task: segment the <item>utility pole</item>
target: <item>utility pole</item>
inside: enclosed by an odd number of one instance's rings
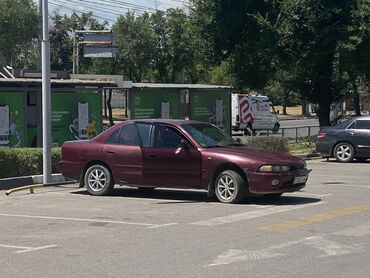
[[[42,43],[41,41],[42,47],[42,115],[43,137],[43,184],[47,184],[51,183],[52,172],[51,165],[51,95],[50,72],[50,43],[49,39],[48,18],[48,0],[42,0]]]
[[[43,34],[42,27],[41,25],[39,28],[38,42],[37,53],[37,70],[40,71],[42,66],[41,52],[41,42]],[[42,0],[38,0],[39,14],[41,18],[42,16]]]

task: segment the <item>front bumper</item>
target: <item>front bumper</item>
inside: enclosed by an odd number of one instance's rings
[[[300,169],[292,172],[282,173],[274,173],[252,172],[246,172],[247,176],[249,188],[250,193],[259,194],[266,194],[277,193],[292,192],[297,191],[305,187],[307,180],[303,182],[299,183],[294,183],[294,177],[308,177],[310,171],[307,169]],[[279,180],[279,183],[276,185],[272,185],[273,180]]]

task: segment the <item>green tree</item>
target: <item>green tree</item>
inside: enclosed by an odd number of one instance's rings
[[[9,64],[13,64],[16,60],[20,64],[28,64],[25,61],[28,57],[33,45],[33,41],[37,38],[39,29],[40,19],[37,7],[33,0],[0,0],[0,50],[3,54]]]
[[[58,70],[71,72],[72,68],[73,38],[73,32],[76,30],[102,30],[107,28],[108,22],[103,22],[101,23],[95,19],[93,17],[91,12],[87,13],[79,14],[74,13],[69,16],[56,13],[52,15],[51,20],[50,36],[51,52],[51,70]],[[85,58],[80,54],[80,62],[81,68],[80,72],[92,72],[91,68],[94,67],[94,60],[89,58]]]

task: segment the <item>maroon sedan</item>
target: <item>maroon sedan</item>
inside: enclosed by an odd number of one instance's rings
[[[248,194],[278,197],[283,193],[297,191],[304,187],[309,173],[303,160],[286,154],[249,148],[239,143],[213,125],[201,122],[182,120],[130,120],[112,127],[91,140],[65,142],[62,147],[62,158],[59,166],[62,173],[65,177],[79,179],[81,185],[86,187],[89,193],[93,195],[105,195],[109,193],[115,184],[134,186],[144,190],[151,190],[157,187],[207,189],[210,196],[215,195],[223,203],[236,203]]]

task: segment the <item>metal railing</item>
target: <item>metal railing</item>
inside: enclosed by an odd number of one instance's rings
[[[289,142],[290,141],[300,142],[304,141],[305,142],[314,142],[317,134],[321,128],[317,125],[311,125],[309,126],[304,126],[284,127],[280,127],[279,131],[275,134],[268,130],[263,132],[263,131],[259,132],[261,136],[262,135],[280,137],[287,138]]]

